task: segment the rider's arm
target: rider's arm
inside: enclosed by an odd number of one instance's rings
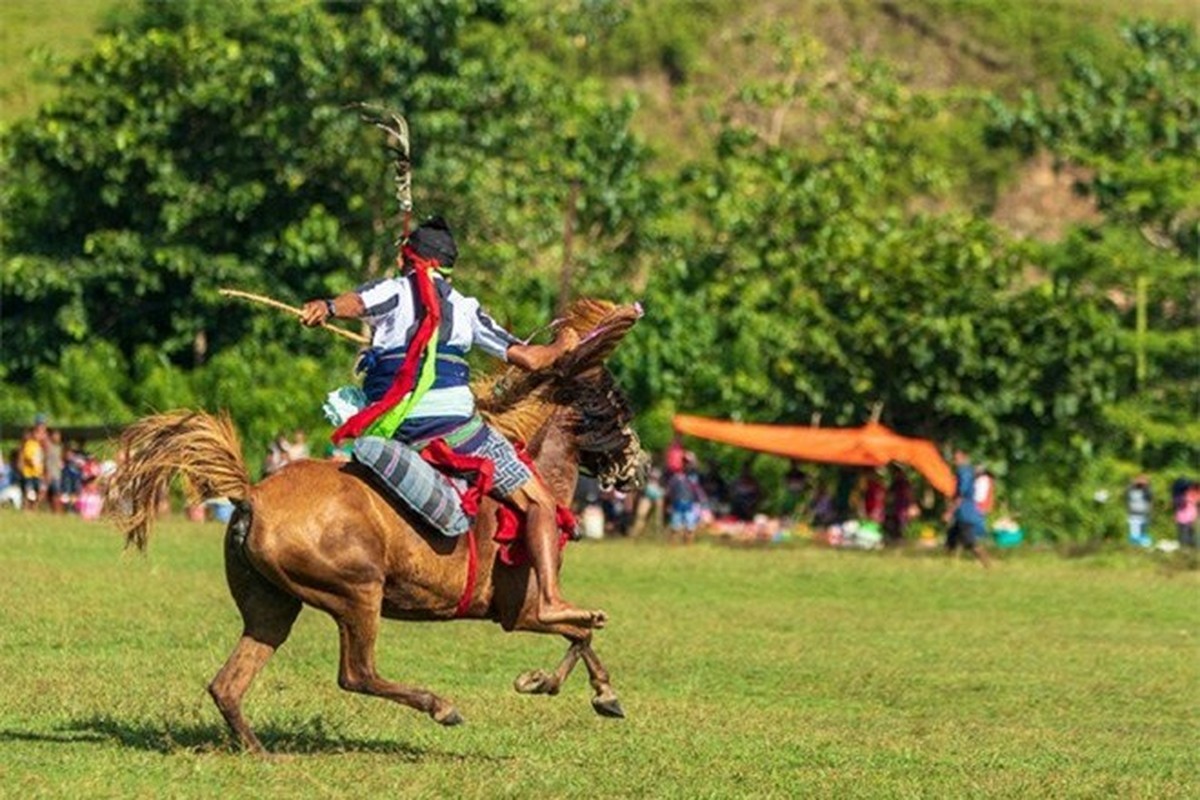
[[[537,371],[554,363],[563,355],[575,349],[579,342],[578,334],[572,328],[563,327],[555,341],[549,345],[514,344],[509,346],[506,352],[507,361],[527,371]]]
[[[549,345],[533,345],[523,343],[501,326],[481,308],[477,300],[454,293],[452,297],[458,302],[464,303],[473,322],[473,343],[488,353],[527,371],[537,371],[552,364],[565,354],[575,349],[579,342],[578,334],[572,329],[564,326],[553,343]]]
[[[321,325],[333,317],[350,318],[358,318],[364,315],[366,311],[366,307],[362,298],[356,291],[350,291],[329,299],[321,299],[308,301],[302,308],[301,323],[312,328]]]

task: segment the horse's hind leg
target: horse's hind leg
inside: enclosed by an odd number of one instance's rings
[[[334,615],[339,629],[341,651],[338,685],[348,691],[378,696],[398,702],[427,713],[436,721],[444,725],[457,725],[463,721],[458,711],[448,702],[427,690],[409,686],[381,678],[376,672],[374,651],[379,628],[382,591],[380,587],[367,598],[360,598]]]
[[[246,721],[241,710],[242,699],[254,678],[276,650],[287,638],[301,608],[301,601],[285,594],[252,569],[238,552],[227,546],[226,557],[227,580],[244,622],[243,634],[227,661],[209,685],[208,690],[231,730],[244,747],[255,753],[264,753],[264,748]]]

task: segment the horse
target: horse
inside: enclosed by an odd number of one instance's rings
[[[242,712],[242,699],[256,676],[287,637],[305,604],[329,614],[337,624],[340,646],[338,685],[345,690],[393,700],[425,713],[444,726],[464,721],[456,706],[429,690],[386,679],[376,670],[375,647],[381,619],[443,621],[461,618],[496,621],[504,630],[562,635],[570,645],[554,671],[530,670],[515,677],[516,692],[555,695],[580,660],[585,664],[593,690],[592,707],[603,717],[625,716],[606,669],[592,647],[593,629],[576,624],[542,624],[537,618],[537,580],[530,566],[504,564],[495,540],[497,500],[484,499],[470,534],[452,539],[430,529],[403,506],[377,489],[372,472],[355,462],[295,461],[255,485],[250,480],[237,433],[228,416],[185,410],[152,415],[135,422],[121,436],[125,459],[110,480],[110,506],[129,547],[145,550],[158,501],[176,475],[181,475],[191,502],[227,497],[235,506],[223,539],[226,581],[244,623],[241,637],[207,689],[237,742],[252,753],[266,752]],[[581,468],[596,476],[602,484],[631,488],[643,478],[648,460],[631,426],[632,411],[604,362],[642,313],[639,307],[583,299],[575,303],[561,321],[579,333],[581,344],[549,368],[526,374],[513,367],[472,384],[481,414],[504,434],[525,443],[538,472],[561,505],[569,503]]]

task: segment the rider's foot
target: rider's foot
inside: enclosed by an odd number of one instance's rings
[[[538,610],[538,620],[544,624],[566,623],[580,625],[593,628],[603,628],[608,618],[606,613],[601,610],[593,610],[579,609],[562,602],[551,604],[542,604]]]

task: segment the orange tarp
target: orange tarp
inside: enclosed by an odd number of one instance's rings
[[[797,426],[746,424],[687,415],[676,415],[673,422],[675,430],[680,433],[792,459],[855,466],[883,466],[893,460],[911,466],[927,479],[934,488],[949,496],[953,495],[955,484],[954,474],[931,441],[905,437],[876,422],[857,428],[820,428]]]

